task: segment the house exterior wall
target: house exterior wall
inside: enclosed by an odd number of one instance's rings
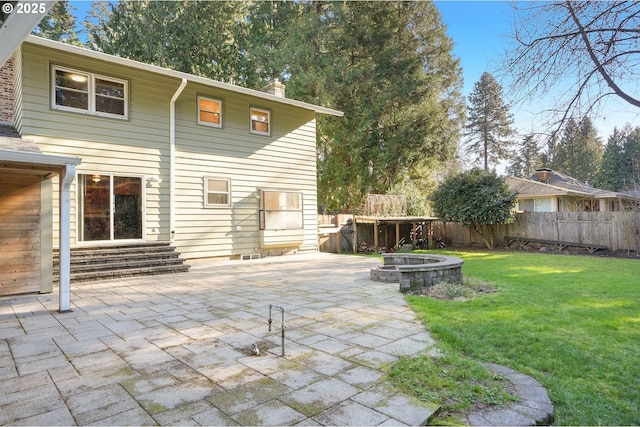
[[[264,101],[257,102],[249,96],[241,96],[202,85],[189,84],[176,103],[177,126],[176,133],[176,243],[186,257],[208,257],[260,253],[264,254],[285,252],[298,247],[301,238],[300,250],[317,249],[317,204],[315,136],[315,112]],[[260,242],[258,189],[301,191],[303,195],[304,230],[274,232],[268,249]],[[204,208],[204,176],[231,180],[231,207]],[[223,100],[223,129],[197,124],[196,96],[203,96]],[[250,134],[249,107],[256,107],[271,111],[271,136]]]
[[[190,82],[176,102],[175,199],[175,244],[185,258],[239,255],[258,252],[263,254],[286,252],[292,249],[317,249],[317,196],[316,187],[315,112],[201,84]],[[43,153],[76,156],[83,160],[77,170],[79,174],[107,174],[142,177],[144,190],[144,241],[166,241],[172,238],[169,228],[170,204],[170,101],[180,84],[179,79],[126,66],[101,61],[24,42],[17,54],[21,72],[16,82],[19,117],[19,130],[23,136],[35,141]],[[57,65],[125,80],[129,85],[128,118],[124,120],[57,110],[50,108],[51,65]],[[286,232],[275,233],[275,249],[261,247],[258,223],[258,189],[302,191],[304,204],[304,228],[295,239],[289,239]],[[206,208],[204,201],[204,177],[222,178],[231,180],[232,204],[227,208]],[[197,95],[221,99],[223,103],[223,127],[219,129],[197,124]],[[271,136],[250,134],[249,107],[257,107],[271,112]],[[76,179],[72,189],[71,244],[79,244],[78,187]],[[58,197],[55,191],[52,199],[54,248],[58,246]],[[52,188],[59,188],[56,177]]]
[[[23,44],[22,51],[23,72],[21,81],[22,115],[20,132],[23,136],[35,141],[43,153],[76,156],[82,158],[82,165],[76,169],[78,173],[99,173],[132,176],[163,177],[168,175],[168,100],[177,86],[175,79],[151,75],[133,69],[115,66],[62,52],[54,52],[35,45]],[[51,65],[59,65],[127,80],[130,86],[129,107],[129,120],[124,120],[94,116],[50,109],[50,83]],[[159,179],[161,185],[146,187],[146,241],[169,240],[168,220],[168,179]],[[76,209],[71,210],[71,244],[78,243],[79,220]],[[54,236],[58,236],[58,198],[54,197]],[[72,188],[72,207],[77,205],[77,179]],[[54,177],[54,188],[57,188],[58,179]]]

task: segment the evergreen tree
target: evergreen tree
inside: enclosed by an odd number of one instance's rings
[[[609,138],[604,150],[603,158],[594,183],[595,187],[613,191],[621,191],[624,186],[624,150],[624,146],[628,133],[628,129],[622,130],[615,128],[613,133]]]
[[[219,2],[197,1],[182,2],[141,0],[142,1],[121,1],[112,6],[108,19],[91,28],[89,38],[92,46],[106,53],[214,79],[241,84],[248,78],[242,72],[249,68],[243,64],[242,43],[245,39],[244,34],[247,30],[245,2]],[[104,12],[96,9],[96,15],[105,16]]]
[[[389,187],[422,170],[433,162],[449,159],[454,151],[463,111],[459,91],[461,81],[459,63],[451,56],[452,44],[446,33],[434,4],[423,2],[363,2],[325,3],[305,3],[304,18],[291,40],[290,79],[287,88],[296,98],[327,105],[345,112],[345,118],[320,117],[317,123],[322,139],[318,141],[319,199],[321,206],[330,210],[359,205],[366,193],[386,193]]]
[[[467,132],[469,139],[468,151],[484,161],[484,170],[488,171],[490,163],[495,164],[502,160],[507,160],[511,157],[510,149],[512,145],[510,138],[514,133],[512,127],[513,119],[509,111],[509,106],[504,104],[502,88],[490,73],[485,72],[474,86],[474,90],[469,97]]]
[[[97,1],[93,1],[91,7],[88,11],[83,21],[83,26],[86,33],[87,39],[85,46],[88,49],[105,52],[105,48],[103,45],[106,41],[108,37],[107,30],[108,32],[107,26],[111,17],[112,5],[105,0],[99,0]]]
[[[82,45],[78,37],[78,32],[76,29],[76,23],[75,18],[71,11],[76,10],[75,6],[69,4],[68,0],[62,0],[56,2],[47,14],[34,29],[32,33],[37,36],[78,46]]]
[[[625,160],[624,164],[623,189],[628,190],[636,190],[640,188],[640,127],[636,127],[630,130],[624,144],[623,149]]]
[[[594,182],[602,158],[603,148],[601,141],[589,118],[585,117],[578,123],[572,118],[567,122],[555,151],[552,163],[552,168],[571,176],[576,179],[590,183]]]
[[[537,168],[542,167],[542,157],[539,152],[538,147],[533,135],[526,135],[523,140],[516,155],[515,155],[511,164],[507,170],[510,175],[527,178],[534,174]]]
[[[452,57],[453,43],[447,36],[436,7],[432,3],[415,1],[401,2],[162,2],[143,0],[117,2],[107,14],[104,8],[95,7],[94,27],[90,29],[91,46],[104,52],[260,90],[270,79],[279,78],[285,83],[288,97],[345,111],[345,117],[319,116],[317,122],[319,205],[329,210],[346,209],[360,205],[363,196],[369,192],[384,193],[393,185],[407,180],[420,182],[420,189],[433,165],[451,158],[458,140],[464,108],[459,92],[461,81],[460,62]]]
[[[291,30],[295,25],[301,10],[300,4],[296,2],[272,1],[251,2],[248,8],[246,21],[247,27],[246,39],[243,43],[243,53],[246,63],[247,86],[260,88],[270,81],[277,78],[283,81],[287,80],[287,44]]]

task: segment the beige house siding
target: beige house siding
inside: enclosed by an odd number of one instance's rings
[[[169,240],[168,219],[168,170],[169,116],[168,101],[177,87],[177,80],[159,76],[153,76],[135,69],[116,66],[61,52],[53,52],[38,46],[23,44],[22,62],[28,64],[22,78],[23,94],[23,106],[22,135],[36,141],[43,153],[76,156],[82,158],[82,165],[77,169],[77,173],[100,173],[130,176],[155,177],[159,184],[145,186],[146,200],[146,241]],[[52,63],[84,71],[97,72],[103,75],[126,79],[129,83],[129,120],[113,119],[50,109],[50,73]],[[77,243],[78,219],[76,215],[77,209],[72,209],[72,244]],[[58,200],[56,195],[54,199],[54,236],[57,236],[57,214]],[[77,205],[77,181],[72,188],[72,207]],[[53,186],[57,189],[57,178]]]
[[[293,249],[317,249],[317,193],[316,188],[315,111],[193,82],[189,82],[176,102],[175,211],[175,244],[185,258],[228,256],[259,252],[263,254],[286,252]],[[170,101],[181,81],[176,78],[25,43],[15,61],[24,65],[20,86],[20,130],[23,136],[35,141],[43,153],[76,156],[83,159],[77,173],[95,173],[142,177],[145,203],[143,241],[166,241],[170,239],[170,163]],[[50,80],[52,64],[126,80],[129,86],[128,120],[108,118],[50,109]],[[302,243],[289,243],[288,232],[275,232],[276,249],[260,248],[258,189],[274,189],[303,192],[304,229],[299,232]],[[204,207],[204,177],[231,179],[232,205],[224,208]],[[221,129],[197,124],[197,95],[219,99],[223,102],[223,125]],[[271,112],[271,136],[250,134],[249,107],[257,107]],[[53,181],[54,194],[52,198],[54,247],[58,247],[58,178]],[[72,208],[71,244],[79,244],[77,209]],[[77,179],[72,190],[72,207],[77,207]]]
[[[315,130],[315,112],[263,102],[255,105],[250,97],[238,96],[193,84],[186,87],[177,104],[176,173],[176,244],[187,258],[236,255],[256,253],[279,253],[298,248],[298,243],[291,243],[286,231],[275,233],[274,249],[260,246],[258,189],[301,191],[303,195],[304,229],[297,232],[303,237],[302,250],[317,249],[317,208]],[[232,206],[209,208],[204,206],[204,177],[231,179]],[[197,124],[197,95],[220,99],[223,103],[223,129]],[[271,137],[249,133],[249,106],[254,106],[271,111]]]

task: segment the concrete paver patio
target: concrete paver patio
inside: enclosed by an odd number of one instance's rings
[[[416,425],[424,423],[436,409],[400,394],[384,379],[387,368],[402,356],[435,351],[434,342],[399,293],[397,284],[369,281],[369,269],[381,262],[370,258],[316,253],[248,261],[194,262],[190,272],[160,276],[124,278],[92,283],[72,284],[72,313],[58,313],[58,294],[4,297],[0,301],[0,424],[25,425]],[[272,330],[268,331],[269,304],[284,306],[286,327],[285,356],[281,356],[280,311],[274,308]],[[260,355],[250,354],[251,344],[258,343]]]

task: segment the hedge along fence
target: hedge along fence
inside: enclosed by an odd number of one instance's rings
[[[623,250],[640,252],[640,212],[553,212],[547,213],[538,212],[534,213],[517,213],[515,222],[507,225],[503,224],[498,225],[496,231],[496,246],[504,244],[506,236],[514,236],[548,240],[578,243],[588,243],[606,246],[609,250]],[[483,240],[472,227],[466,227],[451,223],[434,222],[434,230],[437,235],[444,236],[447,243],[457,246],[485,246]]]

